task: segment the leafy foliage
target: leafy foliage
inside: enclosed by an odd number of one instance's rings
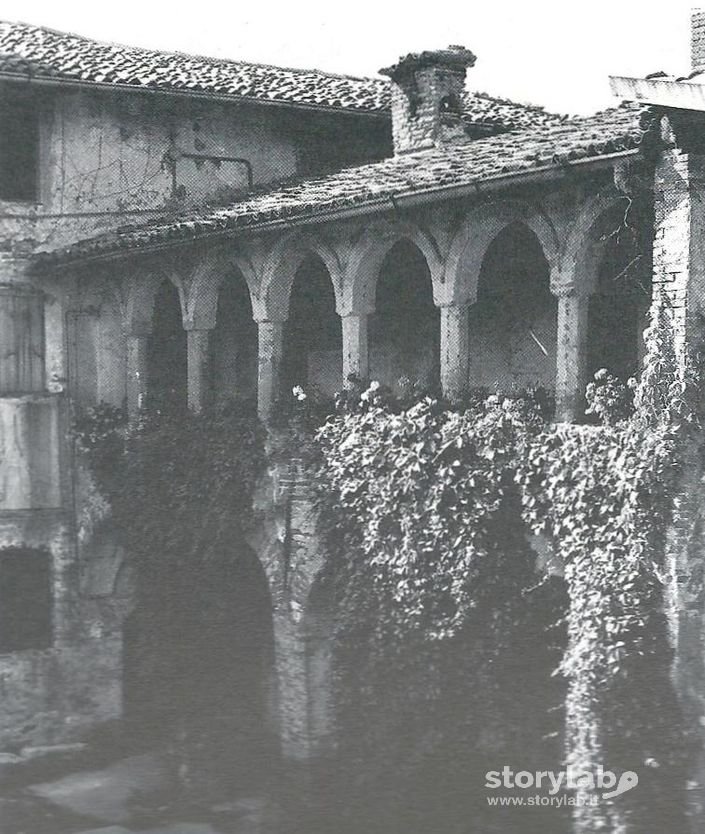
[[[109,499],[113,517],[138,568],[156,573],[183,565],[203,561],[231,536],[240,536],[252,518],[252,496],[256,480],[264,465],[263,432],[256,419],[235,402],[216,404],[198,414],[185,411],[145,411],[136,422],[128,426],[120,412],[104,404],[78,416],[75,422],[75,431],[80,447],[87,455],[100,490]]]
[[[587,392],[589,411],[600,425],[561,425],[548,422],[534,398],[509,400],[491,396],[454,411],[429,398],[400,409],[377,386],[339,401],[340,411],[317,433],[322,459],[319,474],[320,522],[330,548],[329,577],[337,593],[337,654],[341,716],[355,713],[362,703],[370,732],[366,769],[380,740],[380,723],[368,719],[375,709],[399,727],[383,704],[391,698],[394,715],[427,715],[431,733],[459,734],[458,727],[441,726],[445,709],[434,711],[428,704],[443,702],[444,677],[432,673],[463,644],[483,685],[479,690],[466,680],[467,711],[488,715],[483,697],[498,703],[495,671],[512,657],[520,633],[536,622],[529,589],[541,584],[528,543],[530,531],[549,543],[555,561],[562,564],[566,603],[561,615],[568,632],[559,669],[566,682],[566,745],[570,764],[633,769],[647,763],[673,775],[671,785],[682,784],[684,750],[678,710],[668,678],[669,656],[663,613],[663,558],[689,432],[696,417],[689,405],[689,373],[678,369],[669,320],[658,309],[647,338],[646,368],[639,384],[624,385],[600,371]],[[636,825],[656,812],[641,794],[641,806],[590,806],[585,831],[628,817]],[[397,772],[413,758],[408,750],[381,770]],[[353,721],[355,743],[360,746],[366,730]],[[544,667],[544,692],[550,671]]]

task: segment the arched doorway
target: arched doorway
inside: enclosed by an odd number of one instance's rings
[[[155,296],[151,332],[148,340],[147,353],[148,391],[150,403],[157,406],[174,406],[185,407],[187,399],[187,336],[183,328],[181,308],[178,289],[166,278],[159,286]]]
[[[478,283],[477,298],[469,313],[470,373],[471,385],[505,393],[538,387],[552,390],[555,386],[557,332],[556,327],[557,303],[550,290],[550,269],[538,238],[524,223],[514,222],[505,227],[490,244],[483,260]]]
[[[233,796],[233,792],[250,791],[270,775],[277,750],[274,711],[274,664],[272,606],[267,580],[259,560],[248,546],[241,543],[236,550],[210,554],[196,564],[160,571],[158,576],[138,576],[138,603],[124,626],[123,706],[129,735],[143,745],[166,746],[174,750],[186,780],[199,792]]]
[[[588,324],[588,380],[602,368],[624,381],[638,373],[641,350],[641,335],[646,325],[646,316],[650,299],[651,269],[650,262],[641,251],[634,229],[624,226],[624,207],[617,206],[598,220],[591,234],[594,246],[601,248],[595,278],[595,285],[589,301]]]
[[[402,239],[391,248],[382,262],[377,282],[375,296],[375,311],[370,318],[369,329],[370,377],[397,389],[401,380],[431,391],[439,390],[440,368],[440,312],[434,304],[431,276],[425,257],[416,245],[407,239]]]
[[[258,337],[256,324],[253,318],[250,294],[244,277],[237,269],[232,275],[228,275],[221,285],[218,294],[216,320],[210,343],[214,394],[219,398],[234,398],[250,403],[256,403],[257,391]]]
[[[335,295],[331,278],[326,266],[318,256],[311,254],[304,259],[296,272],[291,290],[288,319],[286,323],[284,353],[282,367],[282,389],[286,397],[296,385],[315,390],[325,396],[331,396],[341,388],[342,370],[342,327],[340,318],[336,312]]]

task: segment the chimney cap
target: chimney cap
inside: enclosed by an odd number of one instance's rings
[[[395,81],[407,76],[415,70],[431,66],[442,66],[458,72],[463,72],[474,65],[476,61],[476,56],[464,46],[458,45],[450,45],[446,49],[432,50],[415,53],[410,53],[400,58],[397,63],[389,67],[381,69],[380,73],[389,77]]]

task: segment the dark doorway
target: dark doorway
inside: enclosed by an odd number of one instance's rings
[[[509,225],[499,233],[487,249],[480,272],[476,302],[470,310],[469,321],[470,332],[471,384],[503,393],[537,387],[553,389],[555,385],[557,332],[556,327],[557,303],[550,290],[550,270],[541,245],[534,232],[522,223],[516,222]]]
[[[604,247],[597,272],[595,289],[590,298],[588,322],[588,379],[602,368],[624,381],[638,373],[641,339],[650,298],[650,261],[641,253],[633,229],[624,227],[624,209],[620,207],[602,216],[593,232],[596,245]]]
[[[51,561],[48,553],[25,548],[8,548],[0,552],[0,653],[49,648],[52,643],[52,612]]]
[[[258,352],[258,338],[257,325],[253,318],[250,296],[246,282],[242,274],[237,271],[227,276],[218,293],[216,325],[212,333],[211,344],[214,394],[220,398],[233,398],[255,403],[257,394]]]
[[[431,276],[425,257],[414,243],[404,239],[396,243],[390,250],[381,265],[375,294],[375,312],[370,318],[369,332],[370,344],[370,376],[396,389],[402,381],[402,388],[406,384],[417,385],[426,390],[436,391],[439,387],[440,373],[440,312],[434,304]]]
[[[187,397],[187,335],[183,327],[180,300],[177,288],[168,280],[164,280],[156,293],[152,321],[152,331],[148,341],[147,359],[149,400],[152,404],[159,406],[168,405],[185,406]]]
[[[342,387],[342,324],[336,310],[334,289],[330,275],[325,265],[319,257],[311,255],[302,262],[296,273],[291,290],[288,319],[286,325],[282,377],[283,392],[286,398],[294,385],[312,389],[330,397]]]
[[[227,793],[249,790],[270,772],[276,749],[272,723],[274,690],[272,609],[266,577],[254,553],[242,544],[237,554],[216,555],[200,562],[198,568],[181,568],[165,576],[158,586],[152,579],[142,584],[138,606],[126,622],[124,637],[124,710],[130,734],[144,743],[175,745],[191,783],[208,791]]]

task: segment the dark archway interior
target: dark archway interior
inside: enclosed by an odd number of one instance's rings
[[[438,389],[440,376],[440,313],[433,300],[433,288],[429,269],[425,258],[416,245],[407,240],[401,240],[392,247],[382,263],[377,282],[375,300],[375,313],[371,315],[369,325],[370,377],[395,388],[401,379],[406,378],[409,382],[434,391]]]
[[[251,302],[248,288],[242,273],[236,272],[224,281],[218,293],[216,324],[211,336],[211,349],[214,393],[219,397],[235,398],[247,401],[256,401],[258,365],[258,338],[257,325],[253,318]]]
[[[282,379],[283,390],[287,395],[296,384],[313,389],[329,397],[342,387],[342,323],[336,311],[335,296],[331,277],[325,265],[319,257],[311,255],[302,262],[296,273],[291,290],[288,320],[286,324]]]
[[[557,303],[550,290],[550,270],[537,236],[526,225],[517,222],[509,225],[499,233],[487,249],[480,272],[476,302],[469,312],[471,376],[471,385],[507,393],[533,387],[554,388],[555,382],[557,332],[556,327]]]
[[[152,318],[152,331],[148,340],[147,357],[148,379],[148,388],[150,399],[153,403],[164,404],[185,405],[187,397],[187,335],[183,327],[180,302],[177,289],[170,281],[164,280],[156,293]]]
[[[266,576],[255,554],[243,543],[236,552],[213,554],[196,567],[182,567],[164,575],[156,588],[154,581],[142,584],[138,605],[126,621],[124,636],[124,708],[129,735],[143,743],[183,744],[182,755],[194,780],[212,780],[214,789],[243,790],[269,775],[276,752],[275,729],[273,725],[274,665],[272,606]]]
[[[641,338],[650,296],[650,262],[641,254],[633,229],[624,228],[624,209],[618,207],[602,216],[593,231],[595,245],[602,248],[596,279],[595,292],[590,296],[588,322],[588,378],[592,378],[595,372],[603,368],[624,381],[638,372]]]
[[[52,605],[51,558],[48,552],[24,548],[7,548],[0,551],[0,653],[49,648],[52,643]]]

